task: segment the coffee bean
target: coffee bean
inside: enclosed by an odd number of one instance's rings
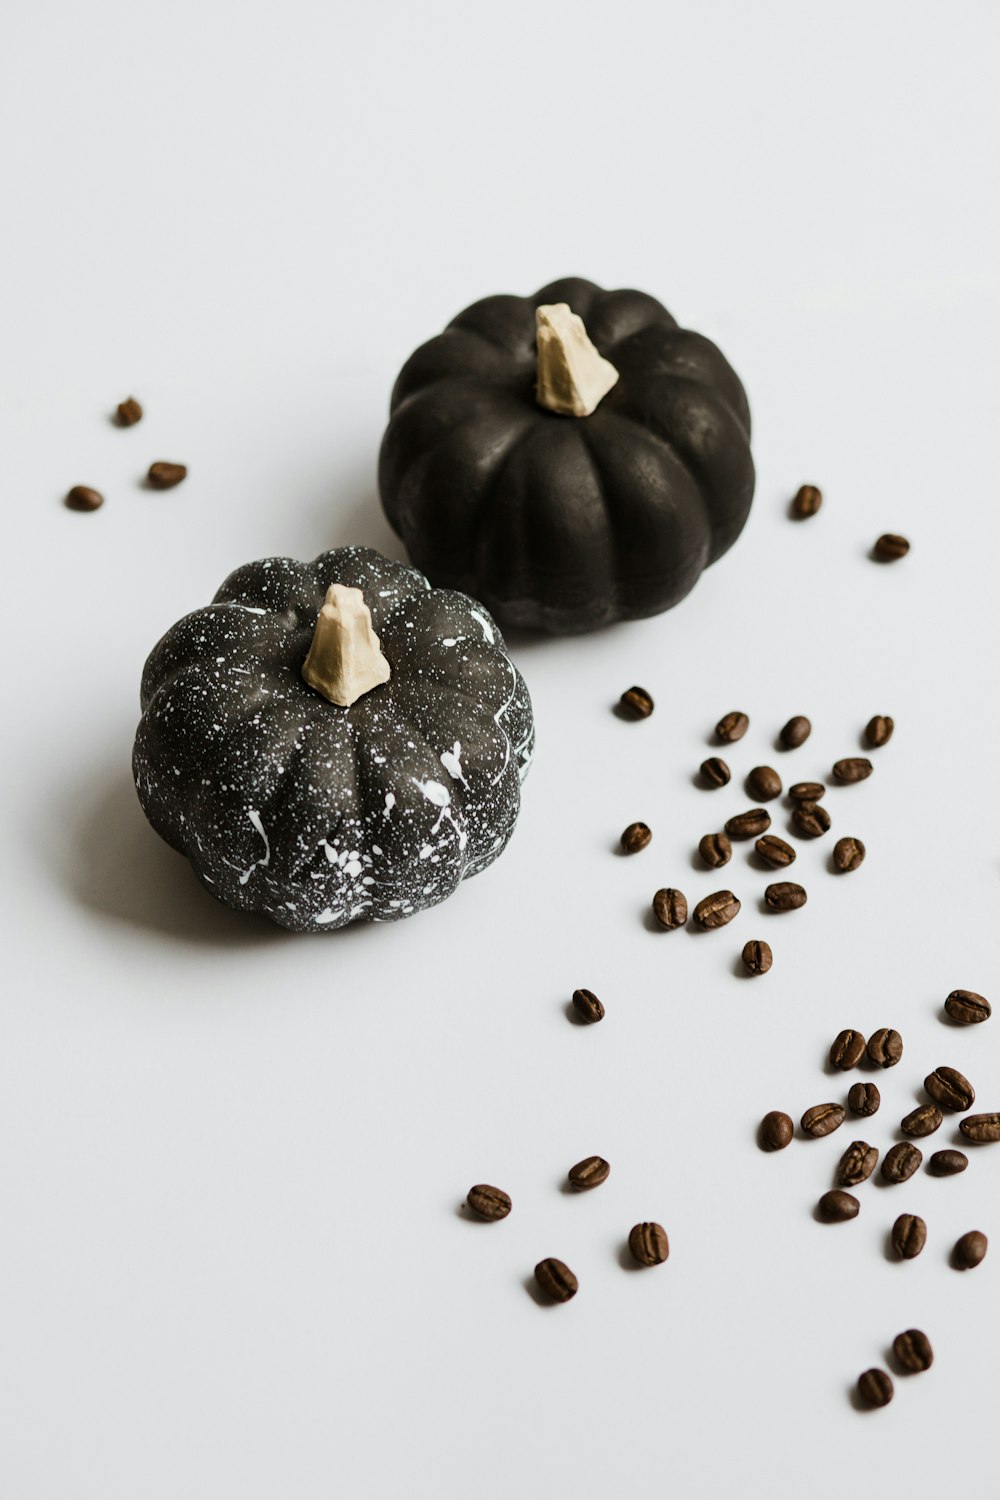
[[[831,825],[830,815],[826,808],[820,803],[808,801],[797,802],[792,811],[791,818],[794,829],[801,837],[810,838],[818,837],[828,831]]]
[[[991,1015],[991,1005],[984,997],[971,991],[958,989],[951,992],[944,1003],[945,1011],[952,1020],[960,1024],[975,1024],[986,1021]]]
[[[970,1109],[975,1101],[975,1090],[966,1078],[956,1069],[945,1066],[937,1068],[925,1078],[924,1087],[931,1099],[943,1109],[955,1112],[964,1112]]]
[[[828,1222],[844,1222],[857,1217],[860,1207],[859,1200],[851,1194],[835,1189],[826,1192],[820,1197],[817,1206],[821,1218]]]
[[[762,940],[750,940],[744,946],[742,952],[742,961],[747,972],[753,975],[761,975],[766,973],[771,969],[773,961],[773,955],[769,944]]]
[[[875,1114],[880,1106],[880,1093],[877,1085],[871,1082],[858,1082],[852,1085],[848,1095],[848,1104],[853,1114],[862,1117],[868,1117]]]
[[[748,774],[745,782],[745,786],[748,796],[758,801],[766,801],[771,800],[780,795],[782,788],[782,782],[776,771],[767,766],[756,766]]]
[[[718,868],[728,863],[732,855],[732,847],[729,839],[725,833],[711,833],[703,836],[698,845],[700,855],[705,864],[711,868]]]
[[[897,560],[905,556],[911,548],[908,540],[900,535],[887,533],[879,536],[874,545],[873,552],[875,559],[881,562],[887,562]]]
[[[928,1162],[927,1170],[934,1175],[941,1176],[955,1175],[964,1171],[968,1165],[968,1158],[963,1152],[953,1149],[945,1149],[933,1153]]]
[[[776,912],[783,912],[797,909],[805,905],[807,900],[807,895],[803,887],[791,882],[779,882],[768,885],[765,890],[764,900],[769,910]]]
[[[893,1145],[886,1154],[882,1162],[881,1175],[889,1183],[900,1183],[909,1179],[920,1167],[922,1160],[922,1152],[909,1142],[900,1142]]]
[[[935,1132],[943,1122],[943,1115],[939,1108],[933,1104],[919,1107],[907,1114],[901,1122],[900,1127],[906,1136],[921,1138]]]
[[[841,1187],[855,1186],[868,1179],[878,1163],[879,1154],[878,1149],[861,1140],[855,1140],[845,1151],[838,1165],[838,1182]]]
[[[818,802],[825,794],[826,788],[823,784],[816,782],[800,782],[792,785],[788,791],[788,796],[795,802]]]
[[[893,1353],[900,1367],[907,1373],[911,1374],[923,1372],[930,1368],[933,1362],[933,1352],[927,1336],[921,1330],[911,1329],[897,1335],[893,1342]]]
[[[716,727],[715,734],[722,743],[732,743],[741,739],[745,734],[749,726],[749,719],[746,714],[738,711],[733,711],[723,716]]]
[[[902,1214],[896,1220],[891,1231],[891,1240],[892,1248],[899,1257],[907,1260],[912,1259],[920,1254],[926,1244],[926,1222],[917,1214]]]
[[[547,1298],[554,1302],[563,1303],[575,1296],[578,1290],[578,1281],[573,1272],[559,1259],[550,1257],[539,1262],[535,1268],[535,1277],[540,1289]]]
[[[131,396],[117,406],[117,417],[118,425],[125,427],[133,426],[140,421],[143,415],[141,404]]]
[[[869,759],[861,757],[848,757],[835,762],[832,769],[833,778],[840,784],[853,784],[868,778],[874,769]]]
[[[874,748],[882,747],[891,739],[894,729],[894,721],[891,716],[877,715],[869,719],[864,732],[864,736],[867,743]]]
[[[790,508],[792,516],[797,519],[809,518],[817,513],[822,503],[822,494],[820,489],[812,485],[803,485],[798,490],[790,503]]]
[[[581,1191],[593,1189],[606,1181],[610,1172],[609,1163],[598,1155],[585,1158],[570,1168],[568,1175],[569,1182],[576,1189]]]
[[[857,1384],[858,1395],[868,1407],[881,1408],[887,1406],[893,1398],[893,1384],[890,1376],[884,1370],[873,1368],[864,1372],[859,1378]]]
[[[727,764],[720,757],[710,757],[702,763],[700,767],[702,778],[713,787],[718,788],[728,784],[731,778],[731,773]]]
[[[894,1066],[900,1061],[903,1051],[903,1043],[900,1034],[895,1030],[883,1027],[874,1032],[868,1041],[867,1054],[870,1062],[876,1067],[887,1068]]]
[[[620,842],[622,848],[626,853],[631,854],[644,850],[652,840],[652,833],[649,827],[641,822],[635,822],[627,826],[621,835]]]
[[[821,1138],[831,1133],[842,1125],[846,1112],[839,1103],[826,1103],[811,1107],[805,1111],[800,1121],[801,1127],[806,1134],[814,1138]]]
[[[579,1016],[587,1023],[595,1023],[601,1021],[605,1015],[605,1007],[598,997],[590,990],[581,988],[574,991],[572,997],[572,1004]]]
[[[481,1218],[488,1221],[498,1221],[506,1218],[511,1211],[512,1203],[510,1196],[503,1190],[487,1184],[477,1184],[470,1189],[467,1196],[468,1206]]]
[[[619,707],[623,714],[636,720],[648,718],[654,710],[654,702],[647,690],[639,686],[632,686],[621,694],[619,701]]]
[[[857,1066],[865,1054],[866,1042],[863,1033],[853,1029],[845,1029],[838,1034],[830,1048],[829,1059],[831,1065],[840,1070],[850,1070]]]
[[[784,1149],[789,1145],[793,1138],[794,1129],[792,1120],[786,1113],[779,1111],[771,1111],[763,1118],[759,1130],[759,1143],[762,1149],[768,1151],[776,1151]]]
[[[773,868],[783,868],[793,863],[796,857],[796,852],[794,848],[778,836],[771,834],[765,834],[755,842],[755,851],[764,863]]]
[[[151,464],[147,474],[147,484],[154,489],[163,490],[173,488],[184,480],[187,474],[187,469],[185,465],[164,461],[158,461]]]
[[[812,728],[810,720],[802,715],[796,715],[789,719],[779,733],[779,739],[783,748],[791,750],[799,747],[808,739]]]
[[[746,812],[732,817],[725,822],[725,831],[730,838],[741,839],[755,838],[764,833],[770,827],[771,817],[764,808],[754,808]]]
[[[629,1248],[635,1260],[642,1265],[651,1267],[665,1262],[670,1254],[667,1234],[660,1224],[653,1222],[646,1222],[635,1225],[630,1232],[628,1239]]]
[[[655,918],[661,927],[669,930],[685,926],[688,916],[688,904],[685,895],[679,890],[672,888],[662,888],[655,893],[652,905]]]
[[[987,1236],[980,1231],[974,1230],[962,1235],[955,1244],[953,1251],[953,1262],[956,1268],[966,1270],[978,1266],[985,1257],[988,1246]]]
[[[702,899],[694,908],[694,921],[702,929],[709,930],[724,926],[734,919],[740,910],[741,904],[731,891],[723,890],[712,894]]]
[[[77,485],[72,488],[65,497],[65,505],[70,509],[83,512],[90,512],[99,508],[105,502],[102,494],[94,489],[87,486]]]
[[[838,872],[851,872],[859,868],[865,857],[866,850],[863,841],[849,835],[838,840],[833,848],[833,863]]]
[[[981,1113],[975,1115],[971,1115],[961,1121],[959,1128],[965,1138],[977,1144],[1000,1142],[1000,1113]]]

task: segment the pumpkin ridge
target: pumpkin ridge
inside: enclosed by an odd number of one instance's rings
[[[747,442],[750,436],[749,408],[745,417],[735,406],[716,380],[706,374],[697,374],[687,369],[678,369],[667,367],[658,373],[656,378],[676,382],[685,382],[708,392],[713,403],[727,410]],[[608,409],[614,410],[616,401],[627,405],[630,385],[629,372],[624,370],[618,388],[609,394]],[[655,324],[649,324],[646,328],[637,330],[614,349],[617,358],[628,357],[630,340],[640,336]],[[689,330],[676,328],[676,332],[685,340],[700,337]],[[728,367],[728,362],[711,340],[704,340],[718,355],[723,364]]]

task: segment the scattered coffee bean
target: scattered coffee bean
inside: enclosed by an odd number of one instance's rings
[[[762,1120],[759,1131],[759,1142],[762,1150],[775,1151],[785,1149],[793,1139],[794,1128],[792,1120],[786,1113],[779,1111],[770,1111]]]
[[[791,750],[800,747],[808,738],[811,732],[811,722],[806,716],[796,715],[789,719],[783,727],[779,734],[779,739],[783,748]]]
[[[801,1118],[800,1124],[804,1133],[814,1138],[824,1137],[841,1126],[845,1118],[846,1113],[842,1105],[832,1102],[814,1106],[807,1109]]]
[[[894,1067],[900,1060],[903,1052],[903,1043],[900,1034],[895,1030],[883,1027],[876,1030],[868,1040],[867,1055],[872,1065],[882,1068]]]
[[[838,1035],[830,1047],[829,1060],[832,1066],[842,1071],[854,1069],[865,1055],[866,1041],[862,1033],[853,1029],[844,1029]]]
[[[833,848],[833,863],[838,872],[851,872],[859,868],[865,857],[866,850],[863,841],[849,835],[838,840]]]
[[[827,1222],[845,1222],[857,1217],[860,1207],[859,1200],[850,1193],[837,1189],[825,1192],[819,1199],[817,1207],[821,1217]]]
[[[133,426],[140,421],[143,415],[143,411],[139,402],[131,396],[117,406],[117,417],[118,425],[125,427]]]
[[[900,535],[887,533],[879,536],[874,545],[873,552],[875,559],[881,562],[887,562],[897,560],[905,556],[911,548],[908,540]]]
[[[784,840],[774,834],[765,834],[755,842],[755,851],[765,864],[772,868],[783,868],[793,863],[796,857],[796,850]]]
[[[793,517],[797,519],[809,518],[817,513],[822,503],[822,493],[818,487],[811,485],[803,485],[798,490],[790,503],[790,510]]]
[[[906,1373],[913,1374],[923,1372],[930,1368],[933,1362],[933,1352],[927,1336],[921,1330],[911,1329],[897,1335],[893,1342],[893,1353],[899,1365]]]
[[[866,742],[874,749],[883,746],[891,739],[894,729],[894,720],[891,716],[877,715],[868,720],[864,734]]]
[[[889,1183],[900,1183],[908,1180],[920,1167],[922,1160],[922,1152],[910,1142],[900,1142],[893,1145],[886,1154],[881,1164],[881,1176]]]
[[[792,785],[788,791],[788,796],[795,802],[807,802],[814,803],[819,801],[825,794],[826,788],[823,784],[816,782],[800,782]]]
[[[578,1282],[573,1272],[559,1259],[550,1257],[539,1262],[535,1268],[536,1281],[544,1295],[552,1301],[559,1303],[565,1303],[577,1294]]]
[[[802,886],[791,882],[778,882],[766,886],[764,898],[768,909],[775,912],[784,912],[800,908],[806,904],[807,898],[806,892]]]
[[[610,1172],[609,1163],[598,1155],[585,1158],[570,1168],[568,1175],[569,1182],[576,1189],[582,1191],[593,1189],[606,1181]]]
[[[982,1113],[971,1115],[961,1121],[959,1128],[965,1138],[977,1144],[986,1143],[992,1143],[1000,1141],[1000,1113]]]
[[[928,1162],[927,1170],[936,1176],[951,1176],[962,1172],[968,1167],[968,1158],[962,1151],[953,1149],[945,1149],[933,1153]]]
[[[512,1201],[509,1195],[501,1189],[487,1184],[477,1184],[470,1189],[467,1196],[468,1206],[481,1218],[488,1221],[498,1221],[506,1218],[511,1211]]]
[[[745,786],[748,796],[758,801],[767,801],[779,796],[782,790],[782,783],[778,773],[768,766],[756,766],[748,774],[745,782]]]
[[[902,1214],[896,1219],[891,1232],[891,1242],[893,1250],[902,1259],[911,1260],[920,1254],[926,1244],[926,1222],[917,1214]]]
[[[952,1020],[960,1024],[976,1024],[986,1021],[991,1015],[991,1005],[984,997],[974,992],[959,989],[951,992],[944,1003],[945,1011]]]
[[[794,829],[801,837],[816,838],[828,831],[831,825],[830,814],[821,803],[807,801],[796,802],[791,814],[791,819]]]
[[[649,827],[641,822],[635,822],[627,826],[621,835],[620,842],[622,849],[630,855],[644,850],[652,840],[652,833]]]
[[[147,484],[154,489],[163,490],[173,488],[184,480],[187,474],[186,465],[164,461],[158,461],[151,464],[147,474]]]
[[[861,1140],[855,1140],[845,1151],[838,1165],[838,1182],[841,1187],[855,1186],[868,1179],[878,1163],[879,1154],[878,1149]]]
[[[921,1138],[933,1133],[939,1128],[943,1121],[942,1111],[934,1104],[919,1107],[907,1114],[901,1122],[900,1127],[906,1136]]]
[[[764,808],[753,808],[744,813],[729,818],[724,825],[725,831],[730,838],[741,839],[755,838],[767,831],[771,823],[771,817]]]
[[[628,1239],[629,1248],[636,1261],[645,1266],[655,1266],[666,1261],[669,1254],[668,1236],[660,1224],[653,1222],[646,1222],[635,1225],[630,1232]]]
[[[851,1112],[860,1117],[869,1117],[875,1114],[880,1106],[880,1093],[877,1085],[872,1082],[859,1082],[852,1085],[848,1095],[848,1104]]]
[[[655,918],[661,927],[670,930],[684,926],[688,917],[688,904],[684,893],[674,888],[662,888],[655,893],[652,905]]]
[[[870,1407],[879,1408],[887,1406],[893,1398],[893,1384],[890,1376],[884,1371],[878,1368],[873,1368],[864,1372],[857,1381],[857,1392],[862,1401]]]
[[[579,1016],[587,1023],[595,1023],[601,1021],[605,1015],[605,1007],[598,997],[590,990],[581,988],[574,991],[572,997],[572,1004]]]
[[[925,1078],[924,1087],[931,1099],[943,1109],[955,1112],[964,1112],[970,1109],[975,1101],[975,1090],[966,1078],[956,1069],[945,1066],[937,1068]]]
[[[848,757],[835,762],[832,771],[834,779],[841,784],[853,784],[868,778],[874,769],[869,759],[862,757]]]
[[[713,787],[718,788],[727,785],[731,778],[731,773],[727,764],[720,757],[710,757],[703,762],[700,768],[703,779]]]
[[[724,715],[717,725],[715,732],[719,740],[724,743],[732,743],[741,739],[745,734],[749,726],[749,718],[745,713],[734,711]]]
[[[724,926],[734,919],[740,910],[741,904],[731,891],[723,890],[712,894],[702,899],[694,908],[694,921],[702,929],[709,930]]]
[[[77,485],[72,488],[65,497],[65,505],[70,509],[83,512],[90,512],[99,508],[105,502],[102,494],[94,489],[87,486]]]
[[[699,842],[699,854],[706,865],[710,868],[718,868],[728,863],[732,855],[732,847],[729,839],[725,833],[711,833],[703,836]]]
[[[986,1255],[988,1244],[987,1236],[976,1229],[962,1235],[955,1244],[953,1251],[953,1263],[957,1269],[967,1270],[978,1266]]]
[[[639,686],[632,686],[621,694],[618,705],[624,714],[636,720],[648,718],[654,710],[654,701],[647,690]]]
[[[753,975],[761,975],[766,973],[771,969],[773,961],[773,955],[769,944],[762,940],[750,940],[744,946],[742,952],[742,961],[747,972]]]

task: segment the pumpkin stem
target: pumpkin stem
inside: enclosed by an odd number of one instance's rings
[[[559,303],[536,307],[537,382],[535,395],[542,406],[555,413],[580,417],[590,415],[619,378],[619,374],[612,364],[602,357],[589,338],[581,318],[572,312],[568,304]]]
[[[319,613],[313,638],[302,669],[302,676],[308,684],[334,704],[346,707],[377,686],[389,680],[391,674],[388,662],[382,653],[379,638],[373,630],[370,611],[364,602],[361,590],[336,583],[329,587]]]

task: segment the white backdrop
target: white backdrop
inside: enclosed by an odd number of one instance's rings
[[[1000,1148],[979,1150],[964,1178],[865,1188],[855,1224],[820,1227],[811,1209],[853,1133],[886,1148],[931,1066],[955,1064],[1000,1108],[1000,1022],[959,1032],[938,1019],[947,991],[968,986],[996,999],[996,473],[998,12],[991,4],[626,3],[231,4],[39,1],[6,13],[0,46],[5,664],[5,990],[0,1064],[2,1491],[13,1500],[618,1496],[635,1484],[686,1497],[841,1495],[847,1473],[898,1492],[953,1463],[979,1493],[992,1482],[1000,1228]],[[142,661],[159,634],[245,560],[364,541],[401,555],[375,501],[375,460],[393,375],[411,349],[478,295],[532,289],[564,273],[646,289],[721,345],[747,383],[755,420],[758,499],[741,542],[672,614],[584,639],[515,641],[537,708],[538,750],[510,851],[446,905],[406,923],[298,939],[219,909],[142,820],[128,777]],[[784,918],[759,912],[765,879],[739,849],[722,882],[691,863],[696,840],[748,800],[691,784],[712,724],[731,707],[752,715],[733,770],[773,760],[787,781],[824,775],[877,711],[898,721],[870,782],[828,795],[835,830],[798,857],[810,905]],[[896,1025],[907,1045],[875,1121],[767,1158],[753,1144],[758,1117],[844,1094],[822,1063],[837,1030]],[[849,1387],[902,1328],[929,1334],[937,1360],[880,1414],[855,1411]],[[657,885],[680,884],[691,901],[726,882],[745,900],[739,921],[711,937],[650,932],[645,909]],[[566,1259],[582,1286],[568,1307],[541,1309],[525,1289],[533,1264],[547,1253]],[[629,1275],[618,1258],[629,1227],[659,1218],[672,1236],[667,1266]],[[507,1187],[516,1207],[503,1225],[471,1226],[458,1205],[480,1179]],[[927,1218],[928,1248],[910,1265],[886,1259],[885,1231],[903,1208]],[[994,1234],[994,1252],[971,1276],[948,1269],[947,1246],[972,1226]],[[567,1167],[592,1151],[611,1160],[609,1184],[580,1198],[559,1191]],[[834,837],[848,831],[869,845],[863,870],[838,880],[825,867]],[[563,1009],[575,985],[594,988],[609,1010],[601,1027],[573,1027]],[[742,942],[756,935],[774,945],[773,973],[750,982],[733,971]],[[635,681],[657,697],[654,719],[623,725],[609,707]],[[187,462],[191,477],[168,495],[138,487],[152,458]],[[807,747],[779,758],[772,736],[797,711],[816,724]],[[865,555],[884,529],[912,537],[910,557],[883,569]],[[793,526],[786,499],[805,480],[827,493],[818,518]],[[611,851],[633,817],[654,827],[652,848],[630,861]],[[59,504],[74,482],[106,492],[102,511],[79,517]],[[107,415],[130,392],[147,406],[143,423],[119,432]]]

